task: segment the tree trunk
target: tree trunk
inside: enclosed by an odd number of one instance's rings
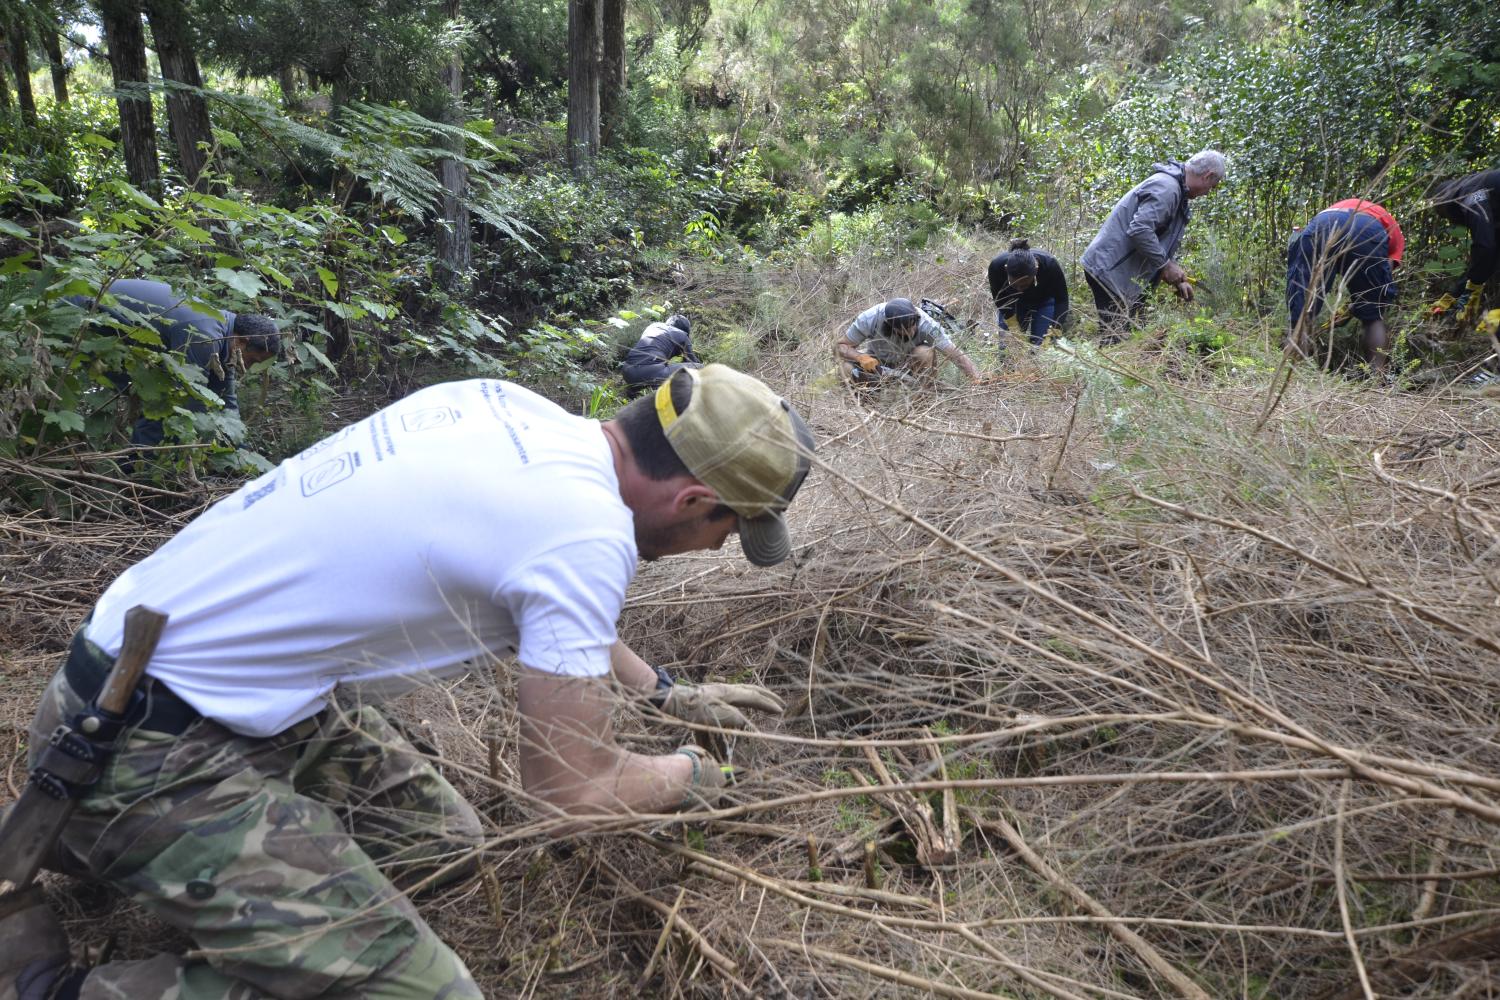
[[[202,85],[188,13],[181,0],[144,0],[162,73],[164,79],[191,89],[168,88],[166,99],[170,131],[176,147],[181,171],[188,184],[196,187],[207,160],[207,152],[199,147],[212,148],[213,138],[206,101],[200,92]]]
[[[0,69],[0,110],[8,111],[12,104],[12,100],[9,87],[4,72]],[[0,63],[8,63],[9,59],[7,40],[2,26],[0,26]]]
[[[602,0],[602,57],[600,67],[600,99],[601,141],[603,146],[612,147],[617,143],[624,112],[624,100],[626,81],[625,33],[625,0]]]
[[[599,150],[600,130],[599,64],[600,60],[600,0],[569,0],[568,42],[569,46],[569,90],[567,127],[568,161],[575,173],[586,173]]]
[[[297,71],[295,66],[287,63],[280,68],[278,77],[282,95],[283,109],[290,111],[296,109],[300,90]]]
[[[25,22],[18,17],[9,22],[5,27],[5,33],[8,44],[10,64],[16,78],[17,102],[24,122],[35,125],[37,117],[36,106],[30,80],[30,65],[27,32]]]
[[[115,88],[124,92],[117,99],[121,125],[121,140],[129,179],[137,188],[154,193],[160,190],[160,176],[150,96],[147,88],[147,66],[144,34],[140,9],[134,0],[98,0]]]
[[[439,282],[450,292],[462,291],[472,259],[470,216],[465,200],[467,177],[466,167],[458,158],[445,158],[439,162],[439,175],[443,190],[441,210],[437,232],[436,246],[440,265]],[[456,48],[441,72],[441,79],[448,93],[441,119],[444,123],[459,126],[463,125],[462,93],[462,52]],[[466,152],[463,137],[444,137],[444,143],[447,148],[460,155]],[[460,16],[461,0],[445,0],[445,14],[452,21]]]
[[[52,84],[56,101],[61,105],[68,105],[68,96],[67,85],[68,69],[63,59],[60,37],[58,32],[53,27],[46,27],[41,33],[43,45],[48,56]]]

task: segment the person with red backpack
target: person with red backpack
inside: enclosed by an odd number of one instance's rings
[[[1362,199],[1345,199],[1318,213],[1307,226],[1295,231],[1288,248],[1287,294],[1290,323],[1287,346],[1306,357],[1311,326],[1334,282],[1342,278],[1351,298],[1350,312],[1364,323],[1363,345],[1365,358],[1375,376],[1382,376],[1387,365],[1389,337],[1383,313],[1397,298],[1393,267],[1401,262],[1405,239],[1396,221],[1382,206]]]

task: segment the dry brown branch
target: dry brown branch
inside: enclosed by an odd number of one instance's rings
[[[906,972],[859,959],[849,955],[807,944],[772,938],[756,939],[761,946],[799,951],[816,958],[871,974],[883,979],[939,996],[956,997],[965,1000],[1005,1000],[1004,994],[977,991],[936,981]]]
[[[1300,559],[1321,571],[1347,584],[1368,589],[1382,599],[1403,608],[1415,616],[1444,628],[1492,653],[1500,653],[1500,641],[1452,619],[1433,608],[1397,593],[1362,574],[1349,571],[1333,565],[1268,532],[1233,520],[1195,511],[1133,489],[1131,494],[1146,502],[1184,517],[1205,521],[1252,535]]]
[[[1344,818],[1350,782],[1345,781],[1341,788],[1334,832],[1334,859],[1333,863],[1340,918],[1353,965],[1366,1000],[1375,1000],[1366,968],[1354,931],[1348,903],[1344,865]]]
[[[674,906],[669,906],[643,892],[604,858],[596,855],[595,860],[598,872],[626,893],[628,897],[663,915],[667,928],[675,928],[720,974],[728,985],[732,986],[742,995],[752,995],[750,989],[736,977],[738,965],[711,945],[701,933],[679,913],[681,897]]]
[[[1112,913],[1044,860],[1030,846],[1015,827],[999,815],[984,816],[975,814],[971,809],[969,816],[975,825],[998,834],[1017,852],[1028,865],[1050,884],[1065,894],[1074,904],[1098,917],[1112,919]],[[1110,922],[1105,927],[1160,976],[1167,980],[1178,994],[1191,1000],[1210,1000],[1209,995],[1181,971],[1165,960],[1159,952],[1136,933],[1122,924]]]
[[[950,864],[954,858],[958,844],[946,838],[945,831],[938,828],[932,808],[921,798],[905,790],[876,797],[887,804],[911,833],[916,841],[918,863],[930,868]],[[875,749],[867,746],[864,750],[866,759],[882,783],[896,787],[897,783]]]
[[[1491,923],[1423,945],[1380,963],[1371,970],[1369,982],[1361,981],[1346,989],[1324,995],[1318,1000],[1357,1000],[1362,995],[1367,996],[1378,986],[1380,995],[1389,995],[1395,991],[1419,982],[1430,975],[1434,967],[1447,963],[1456,963],[1500,959],[1500,924]]]

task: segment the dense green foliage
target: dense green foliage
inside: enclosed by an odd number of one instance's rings
[[[565,170],[566,5],[558,0],[466,4],[456,19],[445,4],[189,3],[213,128],[208,177],[193,190],[172,175],[171,143],[158,141],[170,178],[160,193],[126,183],[113,95],[88,43],[92,11],[6,0],[0,12],[36,35],[60,30],[73,64],[70,102],[50,101],[42,46],[30,47],[39,113],[24,114],[8,81],[0,109],[0,403],[0,453],[21,457],[119,446],[132,409],[166,418],[173,439],[209,446],[185,455],[256,464],[313,434],[273,415],[318,413],[317,400],[371,380],[393,387],[455,371],[522,372],[582,401],[608,399],[615,341],[638,327],[675,259],[698,258],[736,269],[812,257],[850,262],[901,255],[950,230],[1024,233],[1072,263],[1114,199],[1158,161],[1214,146],[1230,155],[1230,182],[1197,207],[1187,259],[1221,294],[1211,308],[1277,316],[1284,244],[1290,230],[1331,200],[1358,193],[1384,201],[1406,225],[1416,266],[1402,280],[1420,297],[1462,252],[1421,205],[1433,180],[1495,163],[1500,150],[1500,22],[1481,0],[1120,3],[1104,14],[1088,4],[1031,0],[666,2],[628,7],[629,88],[619,135],[584,177]],[[102,331],[57,306],[63,295],[94,294],[113,277],[144,273],[168,278],[214,302],[271,313],[296,335],[291,358],[251,375],[267,405],[247,433],[233,417],[182,408],[203,378],[155,349],[145,331]],[[474,244],[471,270],[457,283],[438,281],[439,163],[451,156],[466,168]],[[451,118],[440,73],[453,54],[464,58],[462,114]],[[636,302],[619,335],[603,319]],[[168,86],[150,84],[160,124]],[[1189,342],[1223,339],[1194,327]]]

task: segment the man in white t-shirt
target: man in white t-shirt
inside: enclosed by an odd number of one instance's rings
[[[20,997],[85,995],[478,997],[463,963],[433,934],[398,886],[437,884],[464,871],[484,835],[475,810],[370,706],[386,693],[512,656],[519,662],[520,770],[525,791],[561,833],[588,825],[585,817],[669,812],[717,802],[725,769],[695,745],[661,757],[626,752],[613,739],[609,715],[619,687],[692,724],[729,729],[749,724],[740,709],[780,712],[780,700],[759,685],[678,685],[619,641],[615,626],[638,560],[719,547],[736,531],[751,563],[772,566],[791,552],[783,513],[808,471],[814,440],[795,410],[752,377],[714,365],[682,372],[605,424],[576,417],[520,386],[482,379],[430,387],[337,432],[217,503],[106,589],[45,694],[32,730],[33,765],[44,777],[77,772],[49,735],[88,708],[122,643],[124,613],[141,603],[171,616],[104,773],[70,788],[79,805],[58,843],[59,868],[115,885],[195,940],[194,954],[68,970],[65,942],[42,905],[0,921],[0,937],[22,928],[32,946],[0,958],[0,994],[13,982]]]

